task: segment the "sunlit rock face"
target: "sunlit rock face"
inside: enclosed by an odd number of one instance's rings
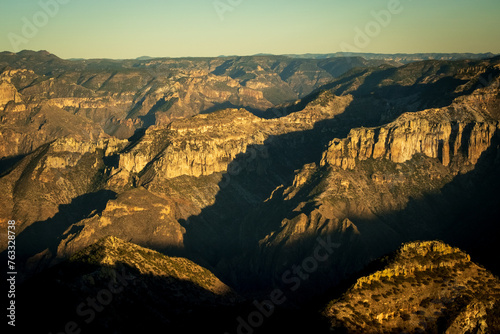
[[[380,159],[387,159],[396,163],[402,163],[409,160],[416,154],[422,154],[431,158],[437,158],[447,167],[453,159],[461,156],[469,164],[474,165],[484,151],[490,147],[492,139],[499,127],[498,121],[476,117],[467,114],[461,115],[453,106],[442,110],[427,110],[413,114],[403,115],[394,122],[378,128],[363,128],[353,129],[345,139],[337,139],[331,142],[323,158],[322,164],[328,164],[348,169],[354,168],[357,160],[365,160],[369,158]]]

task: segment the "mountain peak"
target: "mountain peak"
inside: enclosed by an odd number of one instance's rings
[[[493,319],[500,305],[500,281],[485,269],[470,261],[470,256],[459,249],[438,241],[425,241],[405,244],[393,255],[381,260],[387,263],[384,268],[358,279],[355,285],[340,298],[330,303],[324,312],[334,329],[350,333],[367,331],[376,333],[395,332],[441,332],[484,331],[495,332],[500,329]]]

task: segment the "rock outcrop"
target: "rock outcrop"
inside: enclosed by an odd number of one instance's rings
[[[71,114],[55,106],[48,104],[42,104],[38,107],[34,109],[22,109],[15,113],[11,108],[7,105],[3,114],[0,111],[0,158],[10,158],[31,153],[41,146],[51,142],[60,138],[68,137],[72,137],[79,141],[92,141],[108,137],[103,131],[102,128],[86,118]]]
[[[23,102],[23,101],[19,93],[15,87],[15,86],[8,82],[2,80],[1,82],[0,80],[0,109],[1,109],[5,108],[7,104],[11,103],[15,104],[19,104]],[[12,111],[20,111],[16,109],[15,109]]]
[[[384,333],[396,331],[438,333],[454,333],[468,331],[480,333],[491,333],[500,330],[491,320],[490,316],[497,312],[496,308],[500,300],[500,281],[489,272],[471,261],[469,256],[457,249],[442,243],[433,241],[406,244],[389,260],[382,261],[386,267],[367,276],[362,277],[340,298],[331,302],[324,311],[324,315],[329,321],[333,330],[351,333],[365,332],[374,333]]]
[[[67,230],[63,236],[63,240],[58,247],[57,256],[61,259],[65,259],[80,250],[96,242],[107,235],[111,235],[121,238],[128,238],[131,242],[150,248],[178,253],[183,249],[183,235],[186,231],[178,222],[181,216],[178,203],[170,199],[165,199],[153,194],[142,188],[138,188],[122,193],[115,199],[109,201],[103,211],[74,225],[73,229],[82,229],[77,235]]]
[[[376,159],[387,159],[396,163],[402,163],[409,160],[416,154],[422,154],[431,158],[439,159],[444,166],[448,166],[454,159],[462,158],[466,163],[474,165],[484,151],[490,147],[493,137],[500,128],[498,121],[479,116],[463,114],[455,106],[444,109],[427,110],[415,113],[404,114],[395,121],[387,125],[376,128],[362,128],[352,129],[346,139],[334,139],[330,144],[322,159],[322,165],[330,165],[350,169],[354,168],[357,160]]]
[[[139,143],[128,151],[120,155],[119,170],[144,175],[144,179],[150,182],[152,177],[162,179],[170,179],[184,175],[197,177],[227,171],[233,161],[242,154],[248,154],[248,159],[256,165],[251,167],[256,170],[264,170],[267,146],[274,138],[281,135],[310,130],[318,123],[343,113],[352,100],[352,96],[347,95],[342,97],[331,96],[324,105],[316,104],[309,106],[303,110],[280,118],[270,119],[262,119],[243,109],[228,109],[207,115],[200,115],[190,118],[173,122],[166,127],[156,127],[149,129]],[[233,168],[237,169],[241,167],[233,164]]]

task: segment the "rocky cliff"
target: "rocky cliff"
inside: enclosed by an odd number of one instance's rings
[[[274,137],[313,129],[316,124],[343,113],[353,99],[350,95],[342,97],[331,96],[326,105],[313,104],[303,110],[280,118],[268,119],[262,119],[243,109],[228,109],[207,115],[200,115],[187,119],[175,121],[165,127],[154,127],[147,131],[145,136],[133,148],[121,155],[118,169],[130,173],[136,173],[140,174],[144,182],[151,182],[151,178],[170,179],[184,175],[197,177],[227,171],[229,166],[240,156],[246,154],[248,163],[252,161],[256,164],[253,168],[262,172],[265,166],[260,164],[266,159],[266,143],[272,142]],[[235,174],[241,166],[233,164]]]
[[[0,195],[2,203],[1,210],[1,223],[5,225],[9,217],[15,217],[18,222],[16,229],[18,234],[34,223],[58,219],[58,213],[66,206],[70,206],[76,199],[99,190],[109,157],[115,154],[123,148],[127,142],[116,139],[102,139],[94,141],[81,141],[80,138],[68,137],[59,139],[43,146],[26,156],[9,169],[5,170],[0,181],[3,191]],[[78,202],[85,205],[68,210],[74,210],[65,219],[73,216],[77,216],[86,210],[85,203]],[[41,238],[34,232],[28,239],[37,238],[49,244],[48,240]],[[47,236],[54,235],[49,232]],[[29,247],[25,250],[29,253]]]
[[[493,136],[497,133],[500,125],[497,121],[487,117],[471,114],[463,114],[458,107],[448,107],[443,110],[437,109],[402,115],[395,121],[379,128],[360,128],[351,130],[347,138],[333,140],[330,144],[322,159],[322,166],[327,164],[353,170],[357,160],[376,159],[386,159],[396,163],[402,163],[409,160],[416,154],[422,154],[431,158],[439,159],[443,165],[447,166],[455,160],[459,159],[466,163],[474,165],[484,151],[490,147]]]

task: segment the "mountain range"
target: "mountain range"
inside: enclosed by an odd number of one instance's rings
[[[500,118],[500,57],[443,55],[322,57],[258,56],[178,59],[141,57],[135,60],[64,60],[47,52],[0,53],[0,219],[1,251],[7,250],[7,220],[17,220],[17,262],[24,291],[18,303],[27,305],[24,313],[41,320],[50,318],[42,330],[56,331],[83,312],[77,324],[88,331],[125,333],[158,326],[178,331],[195,330],[210,332],[272,332],[285,329],[324,332],[494,332],[499,329],[499,254]],[[132,277],[123,291],[97,316],[79,305],[89,296],[97,296],[111,282],[118,285],[117,275]],[[52,297],[51,291],[63,291],[46,310],[61,310],[51,317],[41,305]]]

